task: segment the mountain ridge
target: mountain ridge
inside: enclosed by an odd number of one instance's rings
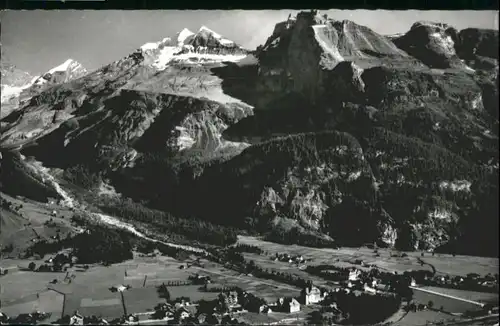
[[[498,92],[498,57],[492,50],[491,41],[498,38],[498,31],[470,30],[457,31],[444,24],[416,22],[404,35],[386,37],[351,21],[336,21],[310,11],[279,23],[265,43],[250,53],[203,26],[196,34],[186,29],[174,36],[155,43],[147,43],[129,55],[76,79],[52,87],[35,96],[19,111],[2,120],[6,125],[1,141],[3,147],[17,148],[25,155],[33,155],[51,166],[67,170],[80,165],[102,176],[125,196],[171,213],[254,230],[265,234],[284,221],[296,228],[329,237],[341,244],[376,242],[406,250],[436,250],[450,244],[457,251],[493,254],[494,226],[498,221],[491,203],[497,187],[492,181],[498,174]],[[467,247],[463,240],[477,238],[482,234],[486,244]]]

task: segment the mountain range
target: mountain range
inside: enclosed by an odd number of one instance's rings
[[[61,179],[90,193],[101,184],[111,185],[123,197],[180,216],[237,228],[281,242],[322,241],[354,246],[372,242],[407,250],[442,250],[478,255],[498,255],[498,31],[471,28],[459,31],[443,23],[417,22],[407,32],[387,37],[349,20],[337,21],[308,10],[277,24],[270,38],[254,51],[247,50],[204,26],[195,33],[185,29],[174,36],[139,47],[136,51],[89,73],[72,59],[35,79],[2,64],[2,86],[22,88],[15,108],[2,117],[2,157],[17,164],[2,163],[3,191],[21,195],[22,187],[4,187],[19,176],[22,170],[7,171],[5,167],[22,165],[23,157],[34,157],[47,167],[64,170]]]

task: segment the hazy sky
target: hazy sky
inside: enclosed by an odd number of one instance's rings
[[[33,11],[0,11],[2,51],[11,63],[32,74],[40,74],[70,58],[77,60],[90,71],[125,56],[147,42],[158,41],[168,36],[173,36],[185,27],[195,32],[204,25],[247,48],[253,49],[264,42],[271,33],[276,23],[285,20],[290,13],[295,14],[294,10],[266,10],[258,11],[228,10],[139,11],[69,10],[37,10]],[[348,19],[369,27],[381,34],[393,34],[407,31],[414,22],[420,20],[437,21],[447,23],[459,29],[474,27],[498,29],[498,11],[407,11],[329,10],[320,12],[338,20]]]

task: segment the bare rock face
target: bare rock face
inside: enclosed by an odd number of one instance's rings
[[[458,40],[458,31],[452,27],[445,24],[428,22],[416,22],[406,34],[394,40],[394,44],[409,54],[422,61],[423,63],[432,68],[461,68],[463,69],[467,68],[457,55],[455,49],[455,44]]]
[[[38,140],[39,146],[26,151],[37,157],[44,157],[45,162],[52,162],[51,158],[43,153],[50,153],[56,150],[60,156],[54,164],[62,164],[65,156],[69,166],[84,161],[97,161],[104,156],[111,160],[106,163],[116,166],[116,162],[124,160],[122,153],[128,155],[137,156],[129,153],[132,148],[139,152],[172,151],[195,150],[205,152],[214,152],[227,146],[243,149],[245,145],[235,144],[223,140],[220,135],[227,127],[228,122],[234,123],[251,112],[248,107],[234,105],[230,107],[211,101],[173,95],[141,92],[129,90],[121,90],[115,95],[105,100],[101,109],[83,115],[77,116],[78,128],[69,131],[64,128],[60,128]],[[127,164],[131,164],[130,159],[126,159]]]

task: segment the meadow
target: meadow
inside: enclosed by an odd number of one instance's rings
[[[348,267],[354,266],[363,270],[362,266],[355,264],[355,260],[361,260],[367,265],[373,265],[382,270],[393,272],[393,271],[402,272],[409,270],[432,270],[431,264],[436,269],[437,273],[453,275],[464,276],[470,273],[477,273],[481,275],[492,274],[498,273],[499,265],[499,258],[493,258],[468,256],[437,254],[424,253],[423,258],[420,252],[404,252],[408,256],[402,257],[403,252],[388,249],[378,249],[378,255],[371,249],[365,247],[359,248],[351,248],[343,247],[338,249],[320,248],[314,248],[295,245],[285,245],[264,241],[254,237],[246,236],[238,236],[238,243],[256,246],[273,255],[276,253],[286,253],[296,255],[302,255],[306,258],[312,258],[314,265],[325,264],[333,264],[337,266]],[[421,265],[420,260],[424,261],[427,264]],[[396,255],[400,257],[393,257]]]
[[[134,259],[109,266],[95,265],[86,270],[77,265],[68,270],[68,274],[51,272],[32,272],[19,269],[15,265],[26,266],[33,260],[1,260],[0,267],[10,267],[9,274],[2,276],[2,290],[0,294],[2,305],[1,310],[11,316],[32,312],[36,310],[51,312],[56,319],[64,315],[70,315],[77,311],[86,316],[94,315],[109,319],[120,317],[124,312],[131,313],[145,313],[152,310],[158,303],[166,301],[157,293],[157,287],[164,282],[178,281],[183,282],[196,273],[211,276],[213,286],[236,286],[274,303],[281,296],[298,296],[300,289],[273,281],[259,279],[229,270],[220,265],[202,260],[200,266],[190,266],[185,262],[181,262],[167,256],[143,257],[136,253]],[[193,302],[200,300],[212,300],[218,296],[218,292],[205,292],[200,289],[201,285],[168,286],[171,299],[187,297]],[[110,291],[111,286],[129,285],[130,289],[123,292],[124,305],[120,293]],[[45,293],[51,293],[57,299],[49,299]],[[49,283],[55,279],[58,281],[54,284]],[[35,261],[38,265],[43,261]],[[180,270],[181,265],[186,268]]]

